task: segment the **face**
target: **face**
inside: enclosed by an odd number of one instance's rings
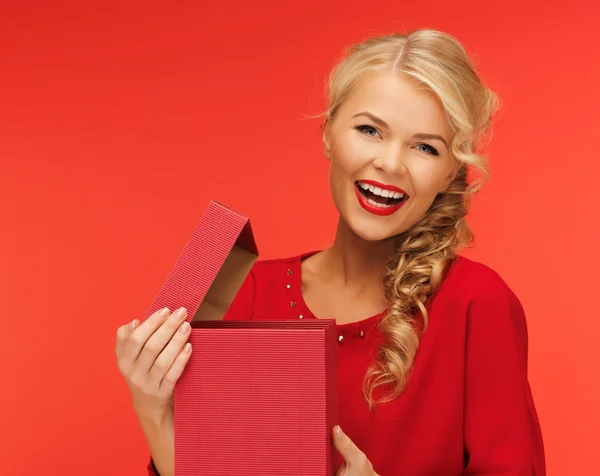
[[[459,164],[452,156],[449,149],[452,133],[442,107],[432,93],[418,89],[408,80],[396,74],[381,73],[364,79],[337,112],[335,117],[326,125],[323,136],[325,154],[330,162],[330,185],[333,199],[343,221],[355,234],[366,240],[377,241],[393,237],[407,230],[422,218],[438,194],[446,190],[456,174]]]

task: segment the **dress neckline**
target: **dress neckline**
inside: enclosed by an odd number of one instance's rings
[[[298,255],[293,261],[293,268],[290,276],[294,286],[297,290],[296,306],[299,306],[308,317],[318,319],[332,319],[334,318],[323,316],[317,316],[313,313],[304,300],[302,289],[302,262],[306,259],[324,250],[312,250]],[[354,333],[375,326],[386,313],[388,309],[358,321],[342,324],[336,323],[337,328],[346,332]]]

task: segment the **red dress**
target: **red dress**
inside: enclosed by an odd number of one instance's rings
[[[545,462],[542,436],[527,376],[527,330],[524,312],[518,299],[500,277],[490,268],[460,256],[449,271],[436,296],[428,302],[429,326],[422,338],[409,383],[402,395],[392,403],[378,406],[371,413],[361,393],[364,376],[382,336],[375,326],[382,315],[369,317],[361,321],[337,326],[341,341],[338,347],[338,384],[340,399],[340,426],[371,461],[376,472],[383,476],[435,476],[470,475],[518,476],[545,475]],[[301,261],[310,253],[292,258],[257,262],[228,311],[226,319],[245,320],[316,319],[303,301],[301,290]]]

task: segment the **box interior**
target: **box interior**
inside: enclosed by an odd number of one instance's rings
[[[264,321],[255,320],[249,321],[195,321],[191,323],[193,329],[209,329],[213,328],[226,329],[232,328],[237,329],[268,329],[287,330],[322,330],[327,329],[330,325],[335,325],[335,321],[330,319],[312,319],[308,320],[286,320],[278,321],[274,320]]]
[[[197,321],[214,321],[222,319],[242,285],[251,269],[258,257],[255,247],[249,246],[242,246],[244,238],[242,235],[236,242],[220,269],[206,295],[193,318],[192,322]]]

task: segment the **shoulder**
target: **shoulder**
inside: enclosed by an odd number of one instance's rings
[[[457,311],[467,319],[467,324],[473,320],[482,321],[495,320],[511,326],[523,327],[525,319],[524,312],[520,299],[501,275],[491,267],[483,263],[459,256],[449,270],[433,301],[438,311],[446,312],[449,308]]]
[[[450,269],[440,290],[444,295],[444,304],[451,302],[462,310],[466,319],[467,329],[475,330],[499,336],[510,333],[526,339],[527,329],[525,313],[520,300],[512,289],[498,272],[486,265],[460,256]]]
[[[284,309],[289,309],[291,300],[295,297],[294,301],[300,301],[300,286],[301,264],[303,258],[311,255],[312,251],[284,258],[260,259],[254,263],[232,303],[227,314],[226,319],[238,320],[253,319],[255,315],[260,315],[261,319],[266,320],[282,318]]]
[[[282,290],[286,290],[286,284],[289,279],[299,274],[302,258],[312,253],[304,253],[299,255],[284,258],[266,259],[259,259],[254,263],[235,296],[229,308],[225,319],[238,320],[252,319],[253,315],[259,313],[263,319],[267,313],[271,312],[271,308],[275,309],[279,308],[274,304],[282,295]]]
[[[304,256],[309,253],[304,253],[299,255],[293,255],[288,257],[284,257],[264,259],[258,259],[254,265],[251,271],[253,274],[264,275],[268,275],[272,273],[278,273],[282,269],[300,263]]]
[[[472,260],[463,256],[459,256],[448,271],[441,288],[445,288],[452,294],[468,301],[486,299],[516,299],[515,294],[502,276],[495,270],[486,264]]]
[[[295,282],[300,279],[301,269],[301,264],[303,259],[313,254],[315,252],[306,252],[297,255],[281,258],[258,259],[251,268],[240,290],[240,294],[251,295],[255,298],[259,295],[268,295],[277,290],[285,289],[285,283]]]
[[[302,260],[307,257],[315,253],[315,251],[311,251],[286,257],[263,259],[257,260],[250,272],[253,280],[261,282],[266,282],[279,279],[285,279],[285,276],[290,276],[288,275],[299,273]]]

